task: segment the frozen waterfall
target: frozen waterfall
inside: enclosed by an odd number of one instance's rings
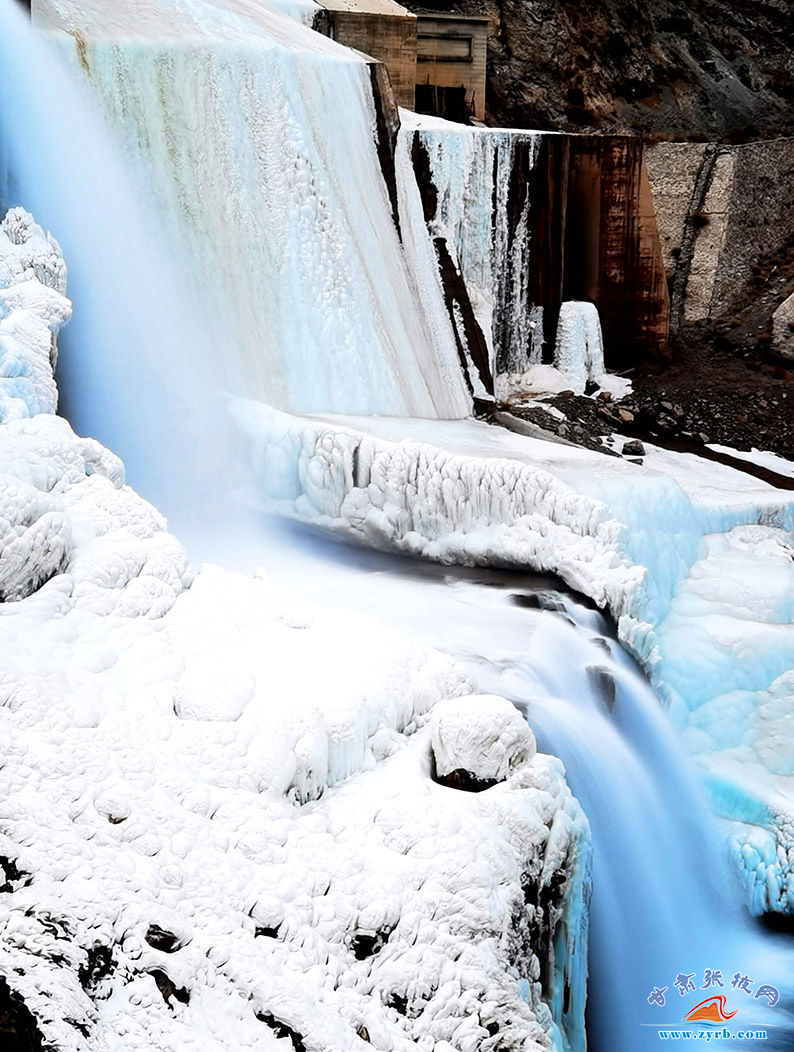
[[[58,27],[61,50],[85,76],[128,149],[143,161],[180,250],[180,261],[199,288],[228,386],[293,412],[332,411],[443,417],[466,416],[470,407],[440,296],[422,311],[395,226],[388,192],[375,148],[377,115],[369,62],[266,5],[166,4],[161,8],[144,0],[123,6],[99,0],[91,4],[44,0],[33,7],[36,21]]]

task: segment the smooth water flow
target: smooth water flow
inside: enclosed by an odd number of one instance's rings
[[[658,1029],[680,1026],[686,1012],[711,995],[725,994],[729,1010],[739,1009],[731,1025],[767,1026],[768,1036],[758,1048],[787,1048],[794,1039],[794,1028],[783,1010],[792,986],[786,945],[759,932],[740,906],[740,887],[722,853],[714,821],[706,810],[704,793],[681,750],[656,696],[618,642],[603,615],[557,589],[557,582],[497,571],[476,571],[420,565],[401,558],[341,549],[335,545],[301,538],[291,557],[289,534],[281,541],[273,575],[331,603],[361,607],[461,659],[473,672],[481,689],[506,696],[525,710],[542,749],[563,759],[569,783],[589,818],[594,843],[588,990],[588,1047],[596,1052],[638,1052],[659,1047]],[[729,984],[736,972],[777,988],[781,998],[776,1010]],[[707,971],[721,972],[723,985],[703,986]],[[647,1002],[653,990],[666,988],[664,1006]],[[678,976],[693,976],[683,997],[674,986]],[[720,1042],[715,1034],[709,1044],[751,1047],[733,1038]]]
[[[121,152],[90,99],[59,60],[57,51],[31,29],[14,0],[0,0],[0,208],[22,205],[60,241],[68,266],[68,294],[74,305],[73,319],[61,334],[59,382],[62,408],[77,432],[97,438],[123,457],[132,483],[178,523],[189,507],[192,515],[215,505],[219,480],[228,481],[231,441],[219,399],[222,376],[217,354],[193,299],[180,279],[181,267],[139,182],[127,168]]]
[[[200,290],[204,321],[211,329],[226,388],[289,411],[367,413],[440,417],[467,416],[470,408],[437,278],[434,299],[420,302],[392,216],[392,205],[375,146],[378,118],[369,65],[362,57],[272,8],[271,3],[137,0],[129,9],[113,0],[43,0],[36,6],[36,19],[66,27],[83,41],[78,49],[68,35],[60,40],[75,75],[86,82],[124,142],[127,155],[147,176],[171,236],[179,243],[181,266]]]

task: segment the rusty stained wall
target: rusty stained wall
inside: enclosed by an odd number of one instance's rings
[[[416,78],[417,16],[408,13],[396,15],[349,10],[322,10],[315,19],[314,28],[344,45],[355,49],[383,63],[388,71],[389,79],[398,105],[413,110]]]
[[[568,195],[568,220],[566,224],[566,279],[564,298],[576,298],[579,291],[598,306],[610,365],[630,365],[638,348],[651,352],[665,345],[669,326],[669,295],[651,194],[644,163],[642,141],[634,137],[577,137],[572,138]],[[585,256],[582,265],[577,265],[577,254]]]
[[[554,345],[557,316],[561,300],[580,299],[595,302],[601,317],[608,366],[620,369],[665,348],[669,326],[669,292],[641,140],[628,137],[564,135],[543,137],[538,161],[532,174],[533,226],[532,272],[530,278],[534,301],[544,305],[547,350]]]

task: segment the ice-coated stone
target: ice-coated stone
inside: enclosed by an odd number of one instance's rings
[[[431,741],[437,776],[446,777],[457,771],[466,772],[476,782],[490,784],[505,781],[513,771],[530,760],[536,751],[536,742],[526,719],[506,699],[490,695],[472,695],[452,702],[443,702],[434,709],[431,722]]]

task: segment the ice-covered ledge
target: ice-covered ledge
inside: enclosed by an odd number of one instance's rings
[[[589,827],[555,759],[536,753],[531,732],[504,700],[476,696],[467,675],[449,659],[364,616],[305,604],[269,582],[205,566],[195,575],[159,513],[126,485],[120,460],[52,414],[54,337],[68,312],[57,245],[19,212],[28,239],[0,241],[0,295],[15,306],[2,323],[4,362],[14,362],[14,385],[0,389],[0,555],[0,734],[2,738],[0,858],[0,1000],[34,1036],[60,1052],[89,1048],[267,1049],[285,1046],[340,1052],[371,1047],[486,1050],[514,1042],[526,1050],[583,1048],[589,849]],[[479,756],[499,754],[504,761],[478,793],[442,784],[434,751],[439,740],[455,769],[481,775]],[[472,733],[461,740],[454,719],[456,700],[465,700]]]
[[[292,417],[251,402],[235,402],[231,409],[250,440],[254,470],[262,491],[281,513],[366,544],[451,563],[522,566],[555,573],[613,613],[623,642],[635,653],[664,700],[688,750],[702,767],[715,812],[726,822],[726,834],[754,911],[794,911],[794,757],[784,729],[794,661],[794,562],[792,558],[793,496],[726,466],[649,447],[643,467],[583,449],[521,436],[475,421],[425,421],[363,417]]]

